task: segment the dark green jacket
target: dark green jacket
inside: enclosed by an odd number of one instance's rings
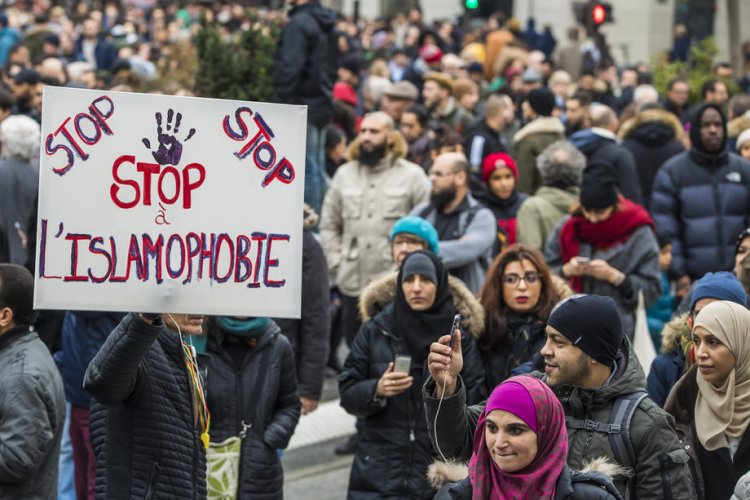
[[[541,177],[536,166],[536,158],[546,147],[556,141],[564,139],[564,127],[559,119],[551,117],[539,117],[532,120],[517,132],[514,137],[514,156],[518,170],[518,190],[531,196],[541,185]]]
[[[634,498],[642,499],[687,499],[693,497],[693,489],[689,466],[689,457],[678,441],[673,418],[647,397],[640,404],[633,416],[630,429],[632,445],[635,457]],[[612,406],[619,396],[645,390],[645,374],[632,349],[619,352],[618,368],[608,384],[598,389],[587,389],[571,386],[558,386],[553,388],[564,408],[566,416],[608,422]],[[456,393],[444,399],[437,420],[437,428],[433,426],[439,401],[434,396],[434,380],[429,378],[423,388],[428,428],[433,444],[438,438],[440,447],[446,457],[467,461],[472,453],[473,437],[478,417],[484,409],[485,403],[468,407],[465,403],[465,390],[460,381]],[[606,434],[585,430],[568,430],[569,450],[567,464],[574,469],[582,469],[584,464],[598,457],[607,457],[610,461],[617,462]],[[625,477],[615,478],[615,484],[623,496],[625,489]],[[540,372],[533,374],[545,380]]]

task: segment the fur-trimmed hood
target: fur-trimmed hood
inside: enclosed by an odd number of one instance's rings
[[[303,207],[303,229],[312,230],[317,224],[319,220],[319,216],[313,207],[305,203]]]
[[[689,313],[686,312],[674,318],[665,325],[661,333],[662,337],[661,352],[664,353],[673,353],[680,345],[680,339],[686,332],[689,336],[690,330],[687,324]]]
[[[649,123],[659,123],[667,126],[674,132],[674,139],[681,140],[684,133],[683,128],[679,120],[673,113],[659,109],[650,109],[641,112],[624,122],[620,128],[618,135],[621,140],[627,139],[634,130],[640,126]]]
[[[727,125],[727,134],[729,138],[735,138],[739,136],[741,132],[742,132],[750,127],[750,114],[746,113],[729,121]]]
[[[435,460],[428,468],[427,475],[429,482],[434,489],[438,490],[444,485],[451,482],[459,482],[465,479],[468,475],[468,464],[461,462],[443,462],[439,460]],[[598,457],[584,464],[583,470],[577,471],[582,474],[591,473],[598,473],[603,475],[612,480],[618,477],[629,477],[633,474],[629,469],[618,464],[610,461],[605,457]]]
[[[561,121],[557,118],[551,117],[539,117],[534,119],[527,124],[516,133],[513,138],[514,143],[518,143],[527,137],[531,135],[542,133],[557,134],[562,134],[565,132],[565,128]]]
[[[461,326],[468,329],[474,337],[479,338],[484,332],[484,310],[468,288],[457,278],[449,276],[448,281],[453,297],[454,305],[462,317]],[[394,301],[396,296],[396,284],[398,272],[392,272],[370,283],[362,292],[359,301],[359,310],[363,322],[370,320],[388,304]]]

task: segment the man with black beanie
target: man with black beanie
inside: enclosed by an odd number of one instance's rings
[[[568,465],[577,470],[595,458],[604,457],[609,461],[629,468],[633,473],[632,477],[614,477],[615,484],[626,499],[693,498],[693,490],[687,454],[682,448],[675,431],[673,419],[644,394],[646,376],[624,333],[615,302],[612,298],[594,295],[576,295],[560,303],[551,313],[546,330],[547,340],[541,351],[545,364],[545,374],[537,372],[530,374],[547,382],[556,394],[564,409],[569,442]],[[468,460],[472,453],[474,434],[478,417],[483,413],[485,404],[466,407],[466,388],[457,376],[463,364],[459,342],[449,347],[450,335],[445,335],[432,345],[428,361],[431,378],[425,383],[423,390],[428,426],[433,443],[439,438],[439,446],[448,459]],[[631,418],[621,418],[628,411]]]
[[[527,122],[525,126],[518,131],[513,138],[516,164],[518,168],[518,189],[522,192],[531,195],[542,185],[541,177],[535,166],[536,157],[549,145],[558,140],[564,139],[565,127],[559,119],[551,116],[555,106],[555,95],[548,89],[544,87],[531,90],[522,105],[524,118]]]
[[[651,211],[658,230],[669,234],[673,242],[673,259],[670,271],[677,280],[677,286],[686,286],[708,272],[729,271],[734,267],[735,237],[750,224],[750,163],[727,149],[727,128],[726,119],[721,109],[713,104],[704,104],[693,116],[690,131],[691,149],[674,156],[661,167],[655,179],[651,202]]]

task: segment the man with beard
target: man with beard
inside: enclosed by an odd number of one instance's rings
[[[612,298],[595,295],[576,295],[562,302],[551,313],[546,328],[546,342],[540,351],[545,363],[545,373],[536,372],[530,375],[540,378],[552,388],[564,409],[569,446],[567,462],[571,468],[579,469],[596,458],[603,457],[628,469],[632,474],[613,477],[616,486],[625,499],[694,498],[688,454],[681,446],[671,417],[646,396],[644,372],[630,343],[625,336],[615,302]],[[428,366],[431,376],[423,386],[423,396],[431,439],[446,457],[464,461],[471,456],[477,419],[484,411],[485,403],[466,407],[466,388],[458,374],[463,365],[459,332],[453,348],[449,347],[450,335],[444,335],[431,345]]]
[[[449,129],[457,133],[462,134],[466,131],[472,119],[470,115],[461,107],[453,96],[453,82],[449,76],[445,74],[437,72],[428,72],[423,77],[424,82],[422,92],[423,102],[431,117],[436,123],[444,125]]]
[[[384,112],[374,112],[364,117],[357,137],[350,148],[350,161],[337,169],[323,203],[320,226],[321,241],[332,278],[342,295],[342,324],[349,345],[361,326],[357,311],[357,304],[361,291],[372,281],[383,273],[392,269],[391,250],[389,235],[394,223],[418,204],[429,198],[429,181],[421,167],[405,159],[407,147],[403,138],[395,129],[393,120]]]
[[[13,78],[13,90],[15,97],[15,104],[13,114],[29,116],[38,122],[41,121],[40,103],[36,100],[41,94],[41,88],[42,86],[40,74],[34,69],[24,69],[17,73]]]
[[[590,100],[587,94],[583,92],[577,92],[565,100],[565,133],[566,137],[570,137],[574,133],[584,129],[589,128],[589,112]]]
[[[424,218],[436,228],[439,238],[440,255],[449,272],[463,281],[472,292],[476,294],[483,284],[487,267],[491,259],[492,248],[497,236],[496,220],[492,212],[477,201],[469,192],[469,166],[467,158],[461,153],[444,153],[437,157],[429,173],[432,184],[432,189],[429,203],[420,204],[413,209],[410,215]]]
[[[750,198],[750,163],[727,150],[727,122],[720,108],[714,104],[704,104],[693,116],[690,129],[691,150],[672,156],[659,170],[655,178],[651,202],[651,211],[658,230],[669,234],[673,243],[673,259],[670,269],[674,276],[678,277],[677,286],[686,286],[706,273],[733,269],[736,235],[750,225],[750,208],[747,203]]]

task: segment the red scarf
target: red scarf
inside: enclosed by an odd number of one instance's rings
[[[607,220],[597,223],[591,223],[582,216],[575,215],[570,217],[562,227],[560,233],[560,249],[562,264],[567,263],[570,259],[579,255],[579,242],[589,243],[595,250],[604,250],[628,240],[633,232],[640,227],[647,225],[654,229],[654,223],[647,211],[641,206],[619,196],[619,207]],[[569,280],[571,288],[579,294],[582,290],[582,277],[574,277]]]

